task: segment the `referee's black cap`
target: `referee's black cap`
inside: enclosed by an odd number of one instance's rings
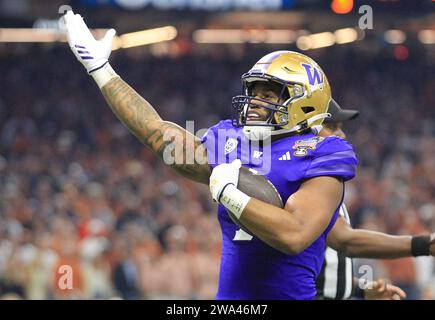
[[[339,105],[335,100],[331,98],[328,108],[327,112],[331,114],[331,118],[325,118],[324,122],[327,123],[341,122],[345,121],[352,120],[358,117],[359,113],[359,111],[358,110],[348,109],[342,109]]]

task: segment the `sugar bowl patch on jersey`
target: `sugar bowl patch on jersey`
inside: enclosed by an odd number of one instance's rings
[[[294,148],[295,150],[293,154],[300,157],[305,156],[309,153],[307,152],[310,148],[310,150],[315,150],[318,143],[319,143],[324,140],[324,137],[313,137],[311,138],[304,139],[300,140],[297,140],[293,146],[293,150]]]

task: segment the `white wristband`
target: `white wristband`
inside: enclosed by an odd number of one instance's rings
[[[220,198],[220,203],[226,207],[230,211],[239,219],[243,211],[251,198],[247,195],[238,189],[231,183],[230,185],[226,186]]]
[[[113,70],[113,69],[108,62],[106,64],[99,69],[90,73],[90,74],[96,82],[98,86],[100,89],[108,82],[113,78],[118,77],[120,76]]]

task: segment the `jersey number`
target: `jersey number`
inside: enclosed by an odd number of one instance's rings
[[[235,234],[233,241],[251,241],[253,238],[254,237],[241,229],[238,229]]]

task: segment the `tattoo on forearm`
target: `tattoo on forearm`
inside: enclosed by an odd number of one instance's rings
[[[206,157],[206,151],[200,140],[176,124],[162,120],[154,108],[133,89],[120,78],[114,78],[107,83],[102,89],[102,93],[113,111],[126,127],[142,142],[151,148],[157,155],[163,159],[165,149],[176,141],[177,147],[172,150],[171,154],[176,160],[185,159],[182,161],[175,161],[171,165],[177,172],[190,179],[203,183],[208,184],[208,180],[211,173],[211,169],[207,162],[201,161],[201,165],[196,160],[190,163],[186,160],[188,154],[194,154],[201,157]],[[164,134],[170,130],[172,138],[168,140]],[[189,139],[194,143],[188,144]]]

